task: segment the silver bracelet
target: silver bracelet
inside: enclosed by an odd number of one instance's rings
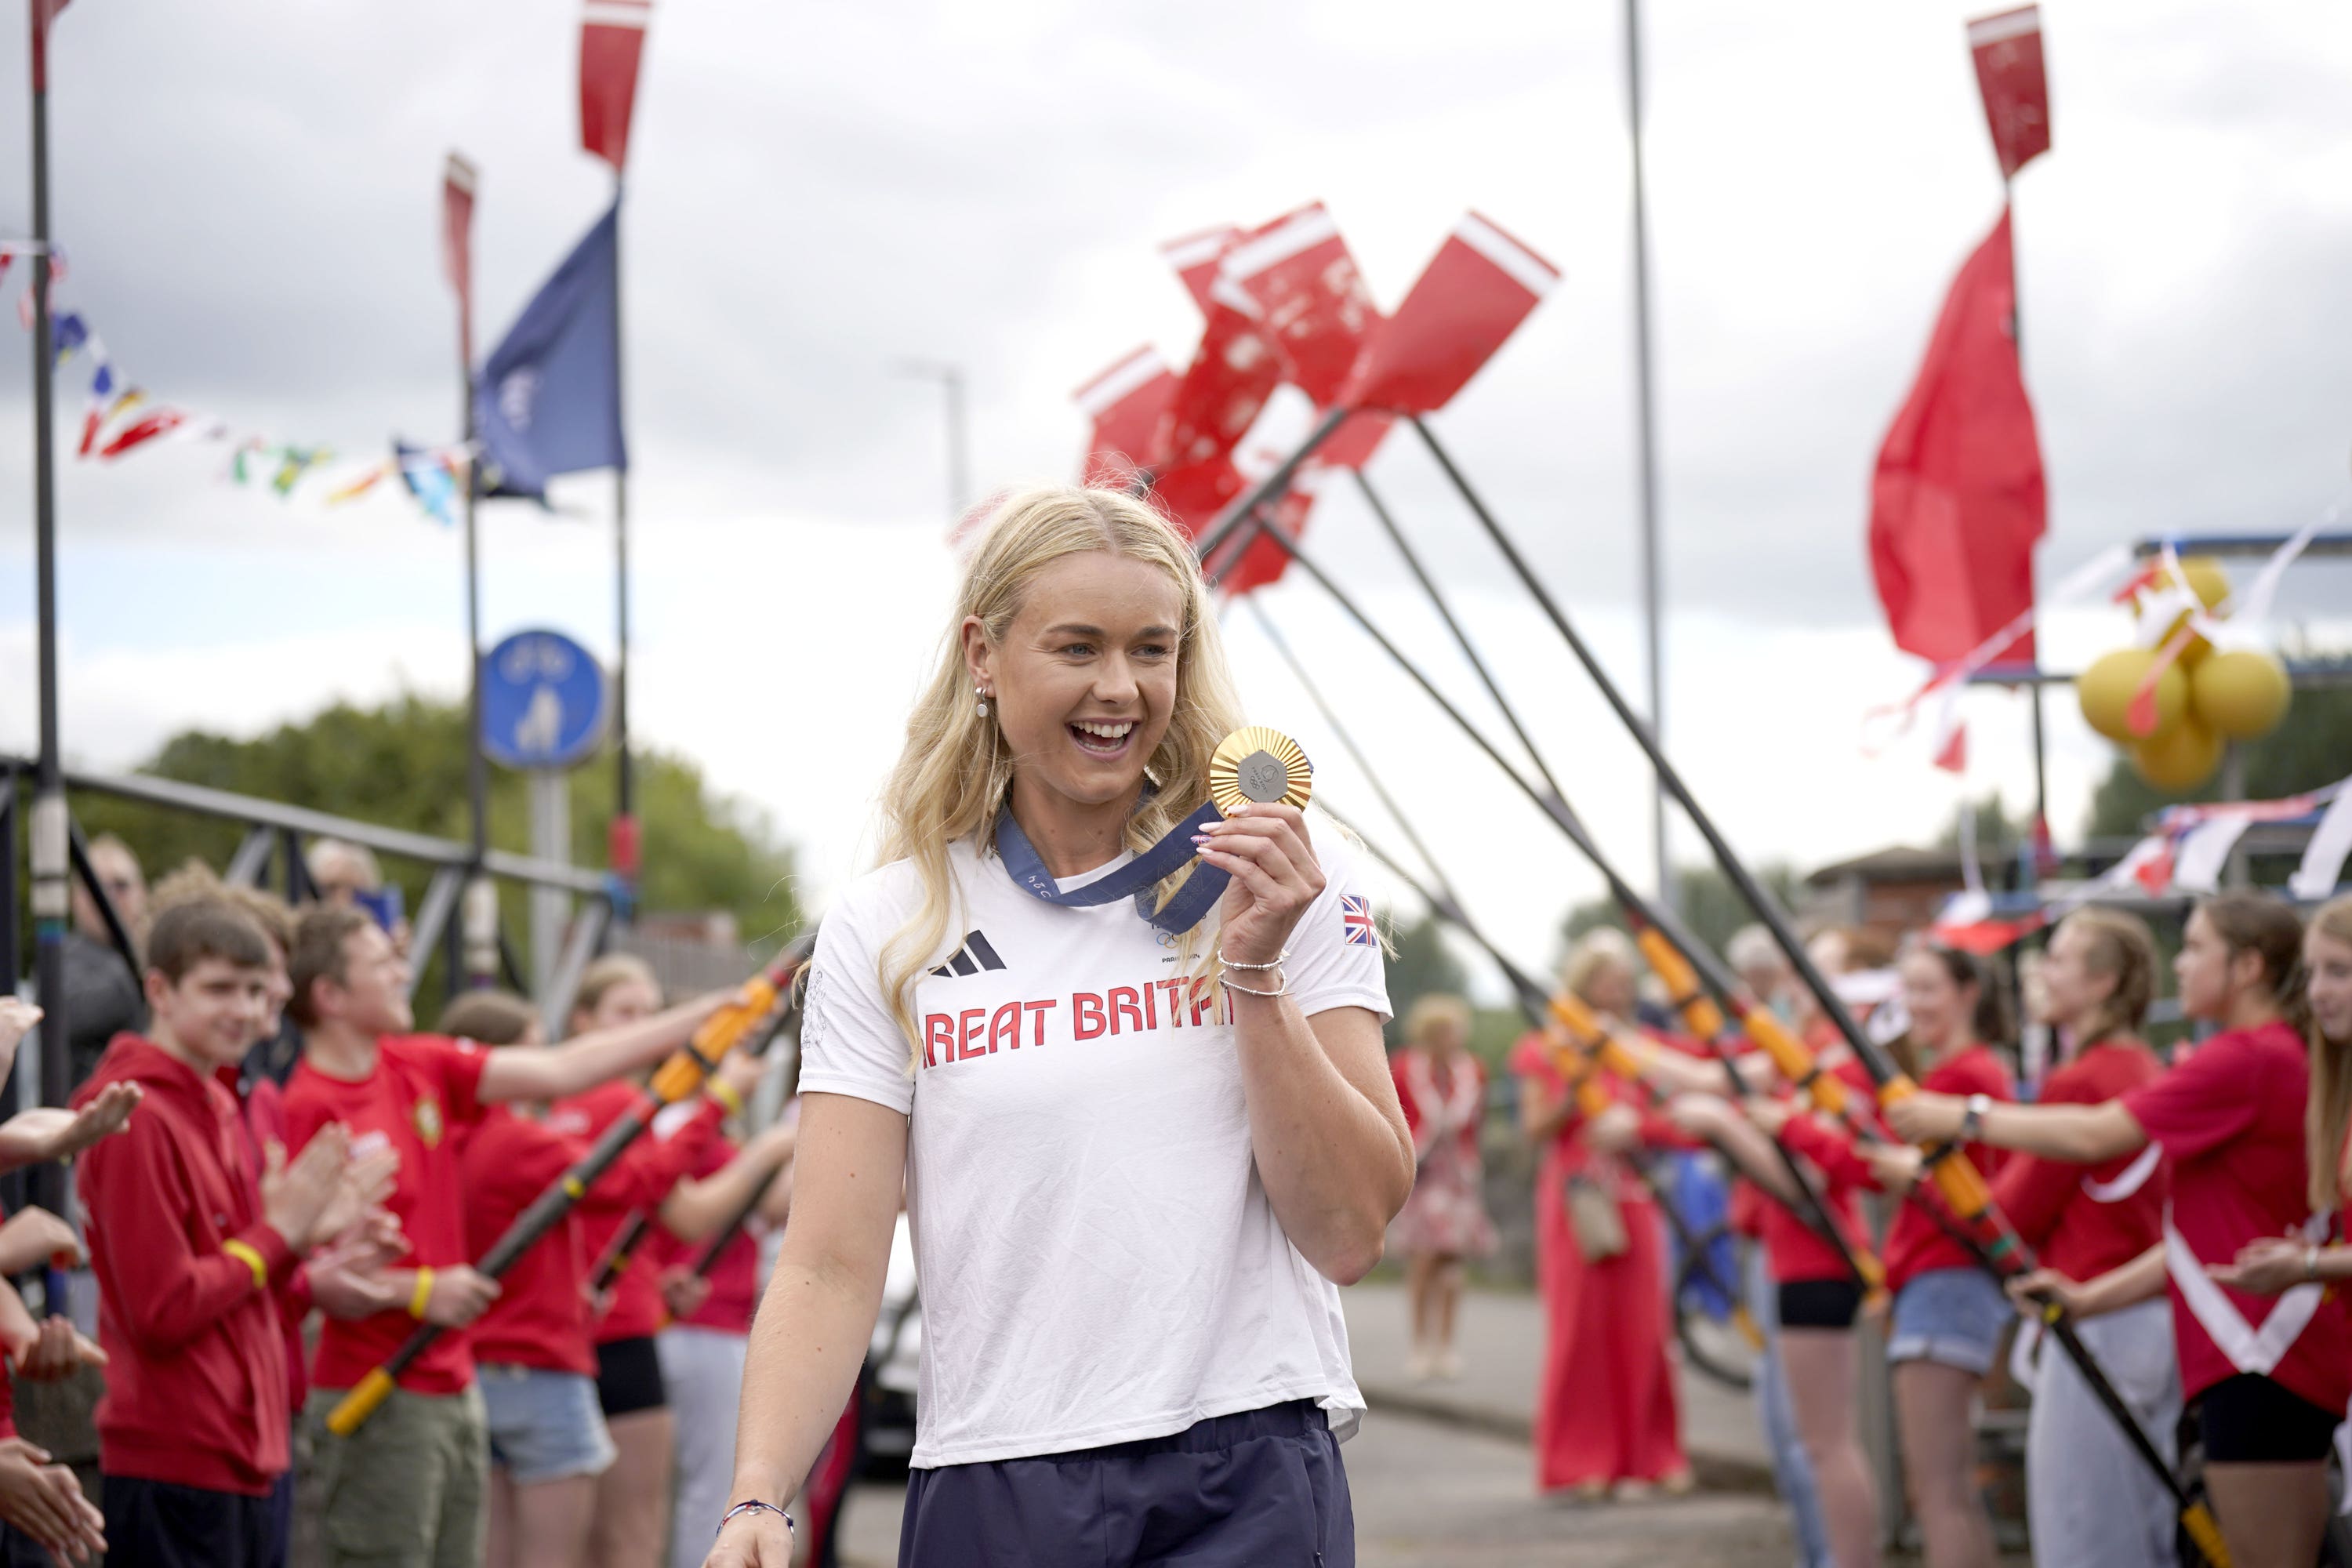
[[[1223,954],[1221,942],[1216,952],[1216,957],[1220,964],[1226,969],[1248,972],[1265,972],[1279,968],[1291,954],[1286,947],[1280,952],[1276,960],[1261,963],[1247,963],[1229,960]]]
[[[762,1500],[747,1500],[731,1506],[722,1517],[715,1535],[721,1532],[732,1520],[741,1514],[763,1511],[772,1513],[782,1519],[789,1534],[796,1534],[795,1523],[787,1510]]]
[[[1279,998],[1288,994],[1286,973],[1274,991],[1260,990],[1236,984],[1228,976],[1221,977],[1221,982],[1225,988],[1253,996],[1268,999]]]

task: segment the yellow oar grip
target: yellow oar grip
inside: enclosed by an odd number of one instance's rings
[[[1562,991],[1550,997],[1549,1005],[1551,1015],[1582,1044],[1589,1045],[1601,1037],[1604,1032],[1597,1016],[1582,1000],[1570,992]]]
[[[747,981],[733,998],[706,1020],[696,1032],[689,1048],[676,1053],[658,1068],[650,1085],[652,1094],[664,1104],[677,1103],[699,1090],[710,1069],[772,1008],[778,989],[763,973]]]
[[[394,1380],[380,1366],[371,1371],[340,1401],[328,1416],[327,1426],[334,1436],[349,1437],[367,1421],[383,1403],[394,1387]]]
[[[2180,1514],[2180,1524],[2212,1568],[2230,1568],[2231,1558],[2214,1516],[2205,1502],[2195,1502]]]
[[[1725,1030],[1725,1021],[1720,1011],[1699,985],[1695,969],[1661,929],[1645,925],[1636,936],[1636,944],[1692,1032],[1703,1039],[1714,1039]]]

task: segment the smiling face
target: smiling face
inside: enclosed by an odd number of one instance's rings
[[[1923,948],[1906,954],[1899,966],[1901,988],[1914,1041],[1932,1057],[1939,1058],[1964,1043],[1969,1032],[1978,998],[1977,986],[1957,983],[1943,958]]]
[[[359,1032],[373,1035],[404,1033],[414,1026],[414,1016],[408,995],[409,969],[382,929],[370,922],[352,931],[343,941],[344,980],[339,986],[330,978],[318,984],[322,1011]]]
[[[2307,973],[2307,998],[2314,1021],[2323,1038],[2340,1046],[2352,1047],[2352,944],[2315,923],[2306,936],[2305,952]]]
[[[269,985],[268,970],[210,955],[194,962],[175,984],[160,970],[150,969],[144,984],[155,1037],[171,1053],[208,1072],[240,1062],[262,1031],[262,1023],[269,1009]]]
[[[1043,568],[1028,583],[1018,612],[998,643],[991,645],[978,618],[968,616],[963,628],[966,659],[975,685],[983,689],[1013,760],[1015,805],[1047,812],[1127,805],[1136,797],[1146,764],[1165,737],[1176,700],[1183,603],[1177,583],[1159,565],[1100,551],[1065,555]]]

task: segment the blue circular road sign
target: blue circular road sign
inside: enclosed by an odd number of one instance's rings
[[[608,683],[599,663],[584,647],[562,633],[527,629],[507,637],[485,654],[482,673],[482,745],[487,755],[503,765],[523,770],[572,767],[593,754],[602,741],[606,720]]]

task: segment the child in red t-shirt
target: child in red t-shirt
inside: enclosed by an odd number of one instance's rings
[[[342,1129],[330,1125],[290,1165],[274,1146],[259,1179],[246,1154],[236,1103],[215,1075],[242,1059],[268,1007],[268,942],[247,917],[224,902],[182,903],[159,914],[148,937],[150,1037],[118,1035],[75,1100],[92,1104],[117,1084],[138,1085],[143,1100],[124,1132],[86,1153],[79,1167],[109,1367],[108,1392],[98,1409],[109,1550],[126,1563],[203,1561],[240,1568],[267,1568],[285,1551],[268,1498],[289,1465],[286,1354],[277,1300],[311,1245],[355,1226],[393,1179],[388,1159],[352,1161]]]
[[[388,1202],[411,1243],[410,1268],[390,1271],[408,1308],[324,1326],[311,1377],[328,1564],[471,1557],[482,1532],[488,1464],[487,1429],[467,1335],[446,1332],[403,1373],[394,1392],[367,1423],[347,1438],[326,1431],[323,1417],[351,1387],[395,1351],[419,1321],[462,1330],[498,1297],[499,1286],[469,1267],[457,1134],[481,1121],[488,1105],[509,1100],[551,1100],[656,1063],[682,1044],[724,997],[719,994],[622,1028],[542,1048],[513,1047],[492,1053],[448,1036],[412,1035],[408,967],[381,928],[359,910],[324,907],[306,914],[296,932],[291,1012],[306,1034],[303,1059],[288,1084],[289,1131],[298,1146],[331,1121],[347,1124],[356,1151],[392,1150],[399,1155],[398,1177]]]
[[[2182,1393],[2196,1406],[2205,1453],[2204,1479],[2231,1556],[2239,1568],[2299,1567],[2315,1559],[2327,1521],[2326,1456],[2352,1390],[2351,1323],[2315,1278],[2273,1300],[2233,1283],[2234,1259],[2256,1238],[2293,1236],[2315,1243],[2328,1219],[2309,1205],[2304,1144],[2309,1065],[2303,1040],[2285,1015],[2299,1002],[2295,980],[2303,932],[2293,909],[2266,894],[2226,893],[2199,902],[2174,964],[2184,1013],[2222,1027],[2162,1078],[2103,1104],[1997,1107],[1977,1118],[1985,1142],[2084,1165],[2128,1156],[2160,1143],[2172,1170],[2162,1245],[2080,1287],[2051,1275],[2042,1281],[2074,1313],[2091,1318],[2150,1296],[2168,1281]],[[1925,1094],[1890,1109],[1889,1119],[1907,1138],[1932,1140],[1956,1135],[1969,1113],[1958,1100]]]

